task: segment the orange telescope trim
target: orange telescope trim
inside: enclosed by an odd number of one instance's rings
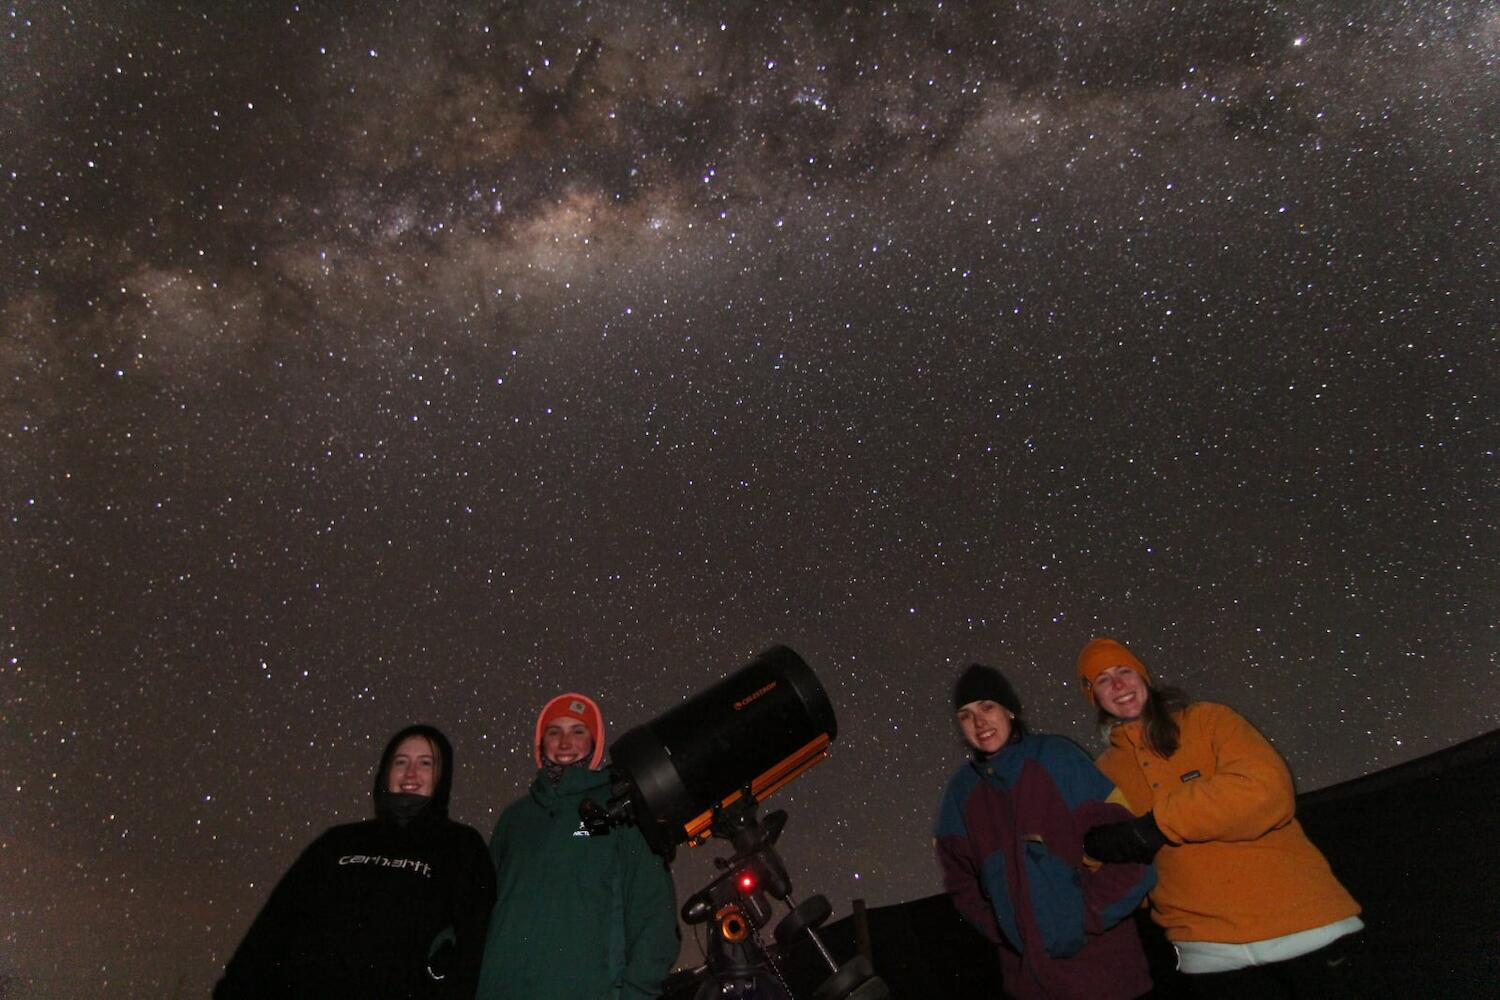
[[[761,801],[825,758],[830,741],[829,735],[821,734],[768,770],[752,780],[751,791],[757,801]],[[701,813],[683,826],[691,846],[695,846],[708,838],[713,814],[712,808]],[[727,806],[742,796],[741,791],[737,790],[718,803],[718,809]]]

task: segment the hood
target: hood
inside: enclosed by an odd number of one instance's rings
[[[454,767],[452,746],[446,738],[436,727],[417,723],[404,728],[391,737],[380,758],[373,780],[373,797],[377,816],[383,816],[382,800],[385,793],[385,779],[396,749],[403,740],[414,735],[422,736],[430,742],[436,754],[438,774],[430,804],[423,810],[424,814],[447,815]]]

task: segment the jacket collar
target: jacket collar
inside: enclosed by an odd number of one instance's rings
[[[1032,737],[1024,737],[1020,740],[1007,744],[994,754],[986,758],[972,757],[969,765],[981,775],[992,775],[1003,780],[1009,780],[1020,770],[1027,755],[1024,749]]]
[[[1129,722],[1115,724],[1111,729],[1109,735],[1111,747],[1134,749],[1138,749],[1141,741],[1142,722],[1137,719]]]
[[[551,806],[565,799],[580,800],[587,795],[607,795],[611,782],[609,770],[590,771],[584,763],[564,768],[560,779],[555,785],[543,769],[539,769],[531,785],[530,796],[542,806]]]

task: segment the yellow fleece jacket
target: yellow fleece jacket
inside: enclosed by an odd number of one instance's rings
[[[1198,701],[1175,715],[1181,731],[1180,749],[1170,758],[1157,757],[1143,745],[1140,721],[1117,725],[1097,765],[1123,792],[1135,814],[1153,811],[1158,826],[1171,842],[1156,855],[1158,882],[1150,897],[1154,918],[1172,941],[1254,942],[1315,928],[1360,913],[1360,906],[1337,880],[1321,852],[1311,843],[1294,817],[1295,795],[1291,774],[1281,757],[1257,729],[1226,705]]]

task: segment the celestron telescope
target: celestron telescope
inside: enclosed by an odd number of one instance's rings
[[[723,874],[688,898],[681,911],[684,923],[709,925],[708,978],[695,999],[795,1000],[793,992],[761,941],[759,931],[771,918],[770,896],[790,907],[773,932],[783,950],[806,934],[831,972],[810,1000],[887,1000],[890,992],[863,955],[840,965],[816,932],[832,911],[826,898],[818,894],[796,904],[789,875],[774,846],[788,817],[783,810],[758,819],[758,803],[825,758],[838,727],[826,693],[808,665],[791,648],[775,645],[726,678],[615,741],[611,753],[612,789],[607,806],[585,801],[579,811],[590,828],[621,824],[636,825],[653,851],[670,862],[679,844],[695,846],[714,836],[731,842],[734,854],[714,861]]]

